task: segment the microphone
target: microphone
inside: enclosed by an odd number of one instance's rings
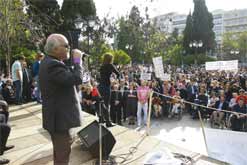
[[[89,57],[90,55],[84,52],[82,52],[82,56],[85,57]]]

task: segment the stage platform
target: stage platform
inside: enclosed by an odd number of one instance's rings
[[[10,124],[12,128],[8,143],[15,145],[15,148],[5,153],[3,157],[9,159],[13,165],[52,165],[52,146],[49,135],[42,127],[41,105],[34,103],[29,103],[24,105],[18,106],[14,106],[10,107]],[[177,146],[158,140],[154,137],[146,136],[135,131],[124,127],[119,126],[116,126],[109,129],[115,137],[117,142],[111,154],[113,156],[117,156],[116,161],[119,165],[124,159],[120,158],[119,154],[127,154],[121,156],[126,158],[126,161],[120,164],[138,165],[142,164],[142,163],[145,158],[146,154],[155,151],[168,149],[173,152],[180,153],[191,157],[195,160],[194,164],[201,165],[216,165],[227,164],[216,160],[203,155],[198,154],[181,148]],[[95,161],[91,157],[89,153],[81,150],[78,139],[77,139],[73,145],[70,161],[70,165],[93,165]],[[78,131],[96,119],[94,116],[84,113],[84,120],[82,128],[78,128]],[[131,147],[137,147],[137,151],[133,154],[128,154]]]

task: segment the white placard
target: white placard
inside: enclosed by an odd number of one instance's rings
[[[162,81],[171,81],[171,75],[169,74],[164,74],[162,75],[164,76],[160,77]]]
[[[226,71],[234,71],[238,70],[238,60],[234,60],[230,61],[220,61],[210,62],[206,62],[205,65],[207,71],[213,70],[217,70],[221,71],[225,70]]]
[[[151,80],[151,73],[141,73],[141,78],[139,79],[144,80]]]
[[[157,57],[153,58],[153,62],[155,71],[156,78],[157,76],[159,78],[164,76],[164,71],[162,57]]]

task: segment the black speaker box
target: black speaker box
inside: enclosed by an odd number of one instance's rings
[[[99,158],[99,123],[96,121],[94,121],[78,132],[78,135],[82,143],[83,147],[84,148],[85,148],[92,154],[93,158]],[[116,142],[115,138],[109,130],[103,126],[102,127],[102,137],[101,135],[102,143],[102,156],[104,160],[107,160]]]

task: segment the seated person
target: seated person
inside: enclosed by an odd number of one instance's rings
[[[199,94],[194,101],[195,101],[195,103],[200,105],[207,106],[208,104],[208,98],[205,93],[205,88],[200,88],[199,93]],[[202,118],[205,118],[208,114],[210,112],[206,111],[206,109],[200,106],[195,106],[195,107],[192,112],[192,119],[197,119],[199,118],[198,111],[200,111]]]
[[[0,114],[3,114],[5,118],[7,124],[9,118],[8,105],[6,101],[4,99],[0,93]]]
[[[244,102],[245,100],[244,98],[240,98],[238,102],[238,104],[236,104],[233,108],[233,112],[235,112],[237,113],[233,113],[230,117],[230,121],[232,130],[235,131],[242,131],[244,123],[245,121],[246,123],[247,114],[247,110],[246,106]],[[242,114],[237,114],[239,113],[244,113]]]
[[[82,93],[82,104],[84,111],[93,115],[97,114],[96,113],[96,106],[95,108],[96,101],[93,95],[92,96],[93,92],[92,94],[93,90],[93,88],[90,84],[86,84],[88,85],[84,86],[84,91]]]
[[[247,96],[245,95],[245,91],[242,89],[240,89],[239,92],[239,96],[236,98],[236,102],[238,102],[240,98],[244,99],[244,102],[247,106]]]
[[[206,105],[210,108],[211,108],[215,107],[216,102],[219,101],[219,96],[218,98],[214,92],[212,92],[211,95],[210,100],[209,98],[208,105]],[[207,109],[209,115],[211,116],[213,111],[211,109]]]
[[[171,100],[172,105],[172,109],[170,114],[169,114],[168,118],[171,118],[175,115],[179,114],[182,110],[182,109],[184,106],[182,102],[181,101],[180,93],[178,90],[173,97],[174,99]]]
[[[215,103],[215,107],[213,107],[217,109],[217,111],[214,111],[212,115],[211,116],[211,120],[213,124],[217,124],[221,126],[224,126],[222,125],[223,123],[223,119],[225,115],[225,112],[220,111],[223,110],[228,110],[228,102],[226,102],[225,98],[226,97],[222,95],[221,97],[220,95],[220,100]]]
[[[3,87],[2,91],[2,95],[5,101],[9,104],[11,104],[15,102],[15,94],[13,86],[11,80],[7,80],[5,85],[4,83],[2,86]]]
[[[237,97],[238,97],[237,93],[233,93],[232,96],[233,96],[230,101],[229,103],[229,107],[232,111],[233,107],[237,104]]]
[[[161,99],[157,96],[155,96],[152,101],[153,108],[155,117],[157,118],[162,116],[162,106],[161,108],[162,103]]]
[[[0,113],[0,155],[3,155],[5,151],[9,150],[15,147],[13,145],[7,146],[6,145],[10,132],[11,128],[10,127],[7,123],[8,119],[8,113]],[[0,100],[0,105],[2,105],[2,111],[6,111],[8,110],[8,106],[6,102],[2,100]],[[0,159],[0,164],[8,164],[9,162],[9,160],[7,159]]]

